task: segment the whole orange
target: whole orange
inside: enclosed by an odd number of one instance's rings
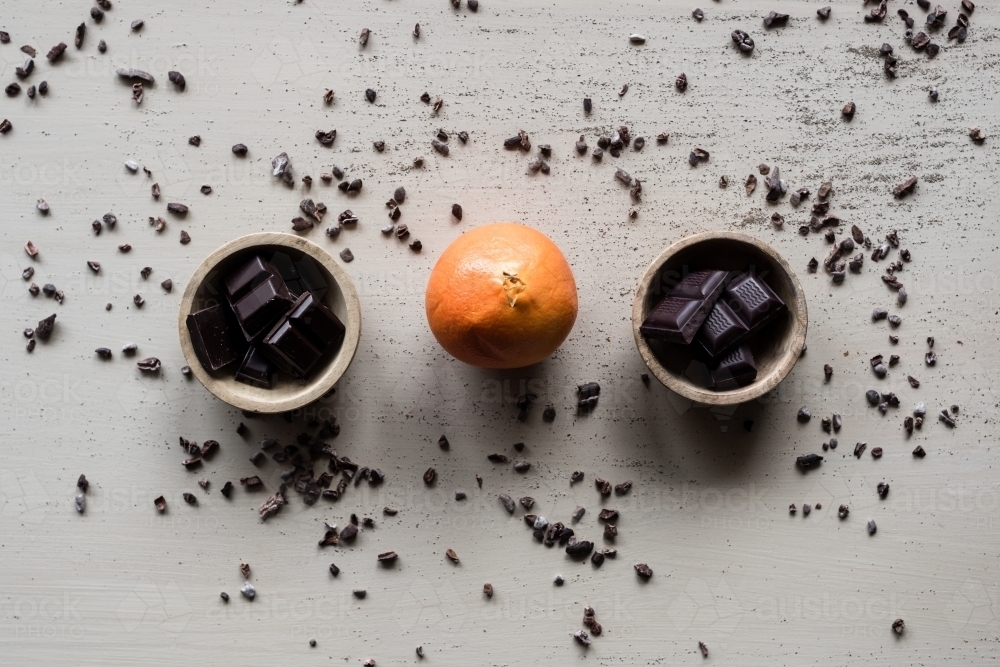
[[[541,232],[520,224],[504,222],[488,225],[466,232],[452,243],[439,258],[429,278],[425,300],[426,313],[431,330],[444,349],[460,360],[471,365],[489,368],[519,368],[539,362],[553,353],[571,332],[578,310],[578,300],[575,282],[570,266],[556,245]]]

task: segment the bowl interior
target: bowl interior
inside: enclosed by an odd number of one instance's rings
[[[358,299],[353,287],[343,276],[344,284],[332,273],[338,269],[329,254],[297,237],[290,237],[288,246],[283,243],[235,244],[228,250],[220,249],[222,256],[207,260],[203,279],[194,288],[189,307],[182,306],[180,332],[187,361],[203,384],[215,395],[236,407],[261,412],[277,412],[296,408],[320,397],[340,378],[356,349],[360,326],[358,309],[350,304]],[[277,252],[286,253],[293,261],[308,257],[328,287],[322,300],[346,327],[347,331],[340,345],[328,351],[305,380],[297,380],[275,369],[271,388],[260,388],[236,381],[235,374],[240,362],[236,362],[216,371],[210,371],[201,365],[190,344],[190,336],[183,321],[189,313],[226,302],[223,280],[258,253],[268,259]]]
[[[661,380],[673,389],[690,388],[692,392],[684,392],[689,398],[714,396],[720,399],[712,402],[725,403],[727,396],[746,400],[747,390],[756,386],[765,391],[773,387],[787,371],[789,355],[797,357],[801,349],[801,342],[797,343],[796,326],[799,291],[795,279],[776,257],[772,256],[765,247],[737,238],[709,237],[684,246],[667,258],[651,277],[641,304],[641,323],[671,288],[690,272],[703,269],[717,269],[737,271],[753,268],[784,302],[788,308],[753,336],[748,343],[758,368],[757,380],[747,387],[718,391],[708,389],[708,367],[694,352],[693,346],[648,339],[642,339],[661,368],[652,368]]]

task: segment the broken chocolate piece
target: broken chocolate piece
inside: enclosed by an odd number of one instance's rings
[[[263,352],[283,370],[298,378],[306,377],[326,352],[340,343],[346,330],[336,315],[309,292],[304,292],[295,302],[292,308],[273,328],[263,339]]]
[[[647,338],[685,344],[690,343],[709,314],[724,289],[728,272],[715,270],[693,272],[684,277],[657,305],[646,318],[640,328],[642,335]]]
[[[743,344],[721,359],[716,367],[710,370],[711,380],[711,388],[717,391],[733,389],[749,385],[757,378],[757,367],[748,345]]]
[[[258,387],[269,389],[272,385],[272,367],[269,361],[257,347],[251,347],[247,352],[235,376],[236,381]]]
[[[785,304],[762,279],[751,270],[747,270],[728,285],[696,336],[695,340],[711,361],[717,360],[765,326],[785,310]]]
[[[188,315],[185,322],[196,354],[204,367],[210,371],[215,371],[237,360],[242,353],[241,347],[233,335],[223,304],[216,305]]]
[[[293,300],[283,280],[277,275],[270,275],[238,301],[233,304],[233,310],[248,341],[257,338],[268,330],[280,316],[292,306]]]

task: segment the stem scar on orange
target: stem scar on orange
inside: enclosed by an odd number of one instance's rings
[[[504,222],[487,225],[464,233],[443,252],[431,273],[426,290],[425,307],[431,331],[445,350],[458,359],[471,365],[488,368],[518,368],[537,363],[552,354],[571,332],[578,310],[578,296],[571,268],[557,246],[541,232],[520,224]]]

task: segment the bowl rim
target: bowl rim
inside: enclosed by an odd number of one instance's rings
[[[808,322],[807,306],[804,292],[798,278],[787,262],[774,248],[757,238],[740,232],[724,231],[709,231],[687,236],[671,244],[652,261],[638,283],[632,309],[632,326],[634,339],[640,355],[649,369],[659,381],[671,390],[684,397],[701,404],[713,406],[734,405],[754,400],[772,390],[787,376],[800,357],[804,346]],[[651,282],[665,264],[680,251],[703,242],[721,239],[750,244],[764,253],[780,267],[790,279],[793,293],[793,303],[787,304],[793,320],[792,343],[778,367],[766,377],[746,387],[720,392],[711,391],[680,380],[663,367],[642,335],[639,329],[643,321],[643,307]]]
[[[225,243],[206,257],[196,269],[188,281],[179,306],[178,317],[179,338],[185,360],[194,375],[207,390],[225,403],[241,409],[261,413],[280,413],[300,408],[322,397],[339,381],[355,357],[360,340],[361,322],[360,300],[353,282],[347,273],[325,249],[305,238],[282,232],[259,232],[242,236]],[[333,277],[344,298],[347,310],[345,337],[339,350],[333,360],[322,373],[314,377],[297,392],[283,399],[264,400],[245,396],[233,391],[227,378],[214,377],[203,368],[195,353],[186,324],[186,318],[192,308],[195,296],[209,273],[221,262],[234,254],[258,246],[279,246],[301,251],[322,265]]]

